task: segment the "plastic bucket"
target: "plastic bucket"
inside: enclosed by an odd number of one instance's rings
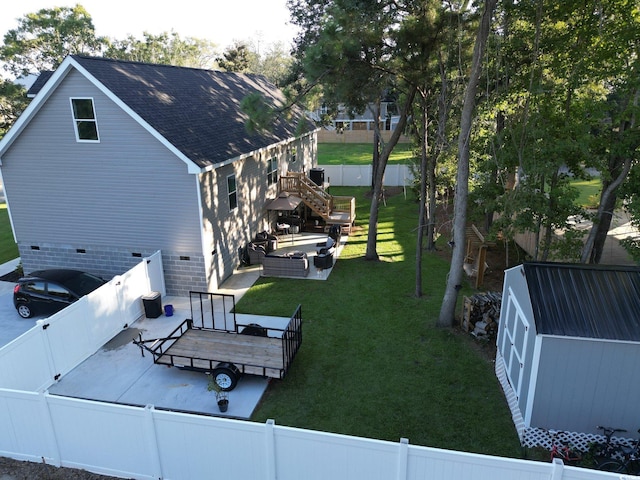
[[[164,304],[164,311],[166,316],[168,317],[173,316],[174,311],[173,307],[174,306],[170,304],[166,304],[165,306]]]

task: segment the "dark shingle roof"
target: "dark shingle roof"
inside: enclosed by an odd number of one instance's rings
[[[240,103],[245,96],[253,92],[261,92],[272,106],[278,105],[283,99],[278,89],[261,76],[114,60],[94,57],[73,56],[72,58],[178,149],[199,166],[205,168],[296,136],[297,123],[306,121],[300,111],[296,111],[293,119],[286,121],[281,118],[275,121],[270,132],[248,133],[245,127],[246,115],[240,111]]]
[[[617,340],[640,341],[640,268],[636,267],[549,263],[525,263],[523,266],[529,290],[537,332],[543,334]]]
[[[27,97],[32,97],[36,95],[40,91],[44,85],[54,73],[53,71],[42,71],[30,87],[27,92]]]

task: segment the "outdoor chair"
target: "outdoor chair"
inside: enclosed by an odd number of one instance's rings
[[[247,251],[249,258],[249,264],[253,265],[258,264],[262,264],[264,258],[267,253],[266,249],[263,245],[259,245],[252,242],[247,245]]]

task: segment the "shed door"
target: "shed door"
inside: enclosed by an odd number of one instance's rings
[[[501,326],[500,352],[504,359],[507,375],[518,399],[520,398],[522,388],[524,364],[527,343],[526,338],[529,332],[529,324],[518,303],[513,292],[510,291],[508,296],[506,317]]]

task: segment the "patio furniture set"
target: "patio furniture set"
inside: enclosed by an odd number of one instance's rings
[[[300,251],[290,252],[277,252],[278,244],[278,236],[266,232],[261,232],[247,245],[245,257],[249,264],[262,264],[262,276],[297,277],[307,277],[310,270],[309,255],[305,252]],[[316,254],[313,259],[314,266],[319,269],[327,269],[333,267],[335,253],[341,238],[341,230],[339,226],[333,226],[329,229],[327,240],[316,244]]]

